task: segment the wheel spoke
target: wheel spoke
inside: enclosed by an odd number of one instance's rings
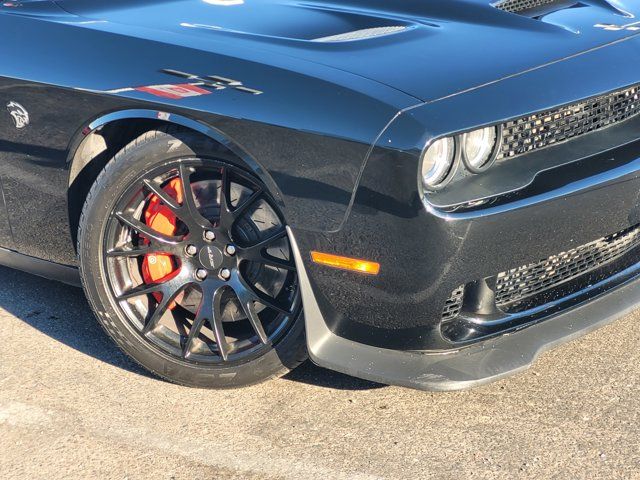
[[[223,287],[219,287],[214,291],[212,302],[212,314],[209,319],[212,329],[220,354],[225,362],[228,358],[229,351],[230,349],[224,331],[222,317],[222,295],[224,290]],[[207,301],[211,302],[211,298]],[[203,297],[203,301],[205,301],[204,296]]]
[[[201,215],[196,205],[190,177],[191,177],[191,169],[182,163],[179,168],[179,175],[183,188],[183,206],[186,210],[190,218],[188,219],[184,216],[180,218],[186,223],[189,224],[195,223],[204,228],[211,228],[211,223]]]
[[[122,247],[111,249],[110,251],[106,252],[106,256],[111,258],[124,257],[136,257],[146,255],[152,253],[157,253],[149,246],[136,247],[130,244],[129,245]]]
[[[194,340],[199,337],[202,329],[206,322],[206,318],[201,315],[197,315],[190,329],[189,334],[184,344],[182,352],[184,357],[186,358],[190,352],[193,345]]]
[[[266,250],[275,243],[287,237],[286,230],[280,230],[275,234],[253,246],[241,248],[239,254],[243,261],[244,260],[260,263],[278,268],[294,271],[296,266],[292,260],[279,258],[269,254]]]
[[[254,191],[250,196],[235,208],[233,210],[233,214],[234,220],[236,220],[246,213],[248,209],[260,199],[263,195],[262,189],[257,189],[259,190]]]
[[[265,344],[269,343],[269,339],[265,332],[260,319],[256,311],[253,301],[249,300],[250,301],[243,302],[241,301],[243,309],[248,319],[259,338],[262,343]]]
[[[157,242],[162,244],[171,245],[179,243],[181,239],[178,237],[168,236],[154,230],[148,226],[136,219],[120,212],[115,213],[115,215],[120,222],[129,227],[152,242]]]
[[[295,264],[291,260],[283,259],[270,255],[263,251],[262,254],[256,261],[266,265],[272,266],[277,268],[284,269],[292,271],[296,269]]]
[[[237,280],[237,283],[234,287],[235,292],[243,304],[250,300],[257,302],[280,313],[289,314],[292,312],[287,307],[280,305],[276,299],[263,292],[245,280],[239,272],[236,276]]]
[[[156,328],[159,322],[166,312],[169,307],[176,299],[190,284],[188,283],[184,283],[171,287],[174,282],[170,281],[165,284],[160,284],[166,287],[162,289],[162,299],[157,305],[152,315],[145,323],[143,330],[143,334],[146,334]]]
[[[182,207],[166,192],[157,183],[147,179],[143,179],[143,183],[146,189],[151,193],[160,199],[165,206],[177,217],[180,218],[184,212],[182,212]]]
[[[221,183],[219,196],[220,212],[220,226],[227,229],[231,229],[235,222],[244,215],[247,211],[263,194],[263,190],[257,187],[250,196],[240,204],[234,208],[231,203],[231,183],[227,168],[223,168],[222,171]]]
[[[127,291],[116,297],[116,301],[122,301],[141,296],[146,295],[153,293],[161,292],[164,288],[163,283],[152,283],[148,284],[144,283]]]
[[[221,170],[221,181],[219,194],[220,216],[220,227],[228,228],[232,225],[234,221],[232,213],[232,208],[230,200],[230,195],[231,183],[228,174],[228,169],[224,166]]]
[[[269,237],[261,241],[257,244],[249,248],[252,250],[260,250],[265,249],[269,247],[278,241],[282,239],[287,237],[287,233],[285,229],[282,229],[277,232]]]

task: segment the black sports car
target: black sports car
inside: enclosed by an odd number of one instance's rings
[[[525,369],[543,349],[574,338],[629,311],[640,301],[640,97],[640,2],[634,0],[313,0],[11,0],[0,4],[0,116],[0,263],[83,287],[101,325],[123,350],[146,368],[173,382],[200,387],[232,387],[250,384],[284,373],[309,357],[321,366],[379,382],[436,390],[466,388]]]

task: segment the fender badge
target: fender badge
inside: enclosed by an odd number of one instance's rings
[[[625,25],[607,24],[595,24],[594,27],[602,29],[606,31],[630,31],[634,32],[636,31],[640,31],[640,22],[630,23]]]
[[[30,121],[28,112],[23,106],[16,102],[12,101],[6,105],[7,110],[12,117],[14,121],[15,127],[18,129],[22,129],[29,125]]]

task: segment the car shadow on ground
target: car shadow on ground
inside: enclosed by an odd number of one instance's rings
[[[97,323],[88,305],[82,290],[4,267],[0,267],[0,307],[26,324],[60,343],[101,361],[140,375],[153,376],[119,350]],[[325,388],[345,390],[363,390],[381,388],[382,385],[358,379],[318,367],[308,360],[297,369],[284,377],[290,381],[313,385]]]

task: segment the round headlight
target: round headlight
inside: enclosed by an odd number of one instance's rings
[[[498,135],[495,127],[488,127],[463,134],[461,138],[461,144],[462,156],[466,167],[473,173],[479,173],[489,168],[495,159],[496,146]]]
[[[436,141],[427,149],[423,155],[422,164],[422,181],[426,189],[435,189],[441,186],[448,178],[453,168],[455,157],[455,140],[449,136]]]

